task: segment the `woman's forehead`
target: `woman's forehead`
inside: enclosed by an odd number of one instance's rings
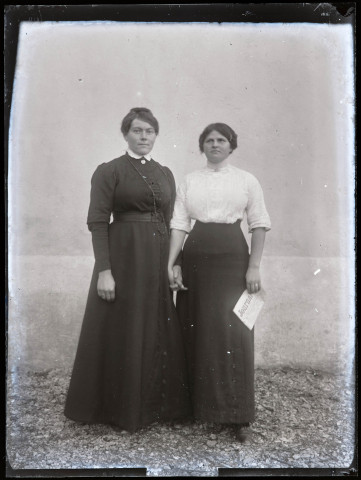
[[[212,130],[206,137],[206,139],[210,138],[210,137],[214,138],[219,137],[226,138],[225,136],[216,130]]]
[[[133,120],[131,124],[131,128],[137,127],[140,128],[149,128],[153,129],[154,127],[149,123],[140,119],[137,118]]]

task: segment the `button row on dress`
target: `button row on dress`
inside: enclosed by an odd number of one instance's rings
[[[161,397],[163,401],[166,397],[166,395],[164,391],[165,386],[167,383],[166,378],[163,377],[161,382],[162,384],[162,390]],[[162,365],[162,369],[163,371],[164,372],[167,366],[165,362],[167,356],[167,352],[163,350],[162,354],[163,360]],[[163,404],[161,407],[161,411],[163,411],[165,410],[165,406]],[[165,374],[163,372],[163,375],[162,376]]]

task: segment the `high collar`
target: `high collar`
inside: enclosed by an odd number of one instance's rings
[[[132,150],[128,149],[127,148],[126,152],[131,158],[138,159],[143,159],[143,158],[147,160],[148,161],[150,161],[152,158],[150,154],[144,155],[139,155],[133,152]]]
[[[212,167],[207,164],[204,168],[205,171],[211,173],[224,173],[229,172],[230,168],[230,164],[226,164],[226,165],[219,168]]]

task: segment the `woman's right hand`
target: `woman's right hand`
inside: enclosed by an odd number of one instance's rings
[[[99,272],[98,280],[97,285],[97,290],[98,294],[103,300],[110,301],[115,301],[115,282],[110,269]]]
[[[174,291],[183,290],[187,290],[187,289],[183,284],[182,270],[180,266],[176,265],[172,267],[174,268],[169,268],[168,271],[169,280],[170,288]]]

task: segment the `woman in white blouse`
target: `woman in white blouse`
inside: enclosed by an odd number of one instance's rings
[[[237,135],[227,124],[215,123],[206,127],[199,139],[200,150],[206,154],[207,167],[187,175],[184,181],[178,188],[173,217],[171,221],[171,237],[168,270],[170,287],[177,292],[177,309],[185,332],[194,419],[205,422],[235,425],[238,440],[245,441],[255,414],[254,389],[254,331],[247,328],[233,313],[233,309],[242,292],[247,288],[250,293],[257,293],[261,288],[260,266],[266,232],[271,226],[261,187],[257,179],[251,174],[229,164],[229,156],[237,147]],[[250,253],[240,225],[246,213],[249,231],[252,235]],[[187,234],[190,234],[184,244],[182,258],[182,268],[174,265]],[[191,229],[191,220],[196,221]]]

